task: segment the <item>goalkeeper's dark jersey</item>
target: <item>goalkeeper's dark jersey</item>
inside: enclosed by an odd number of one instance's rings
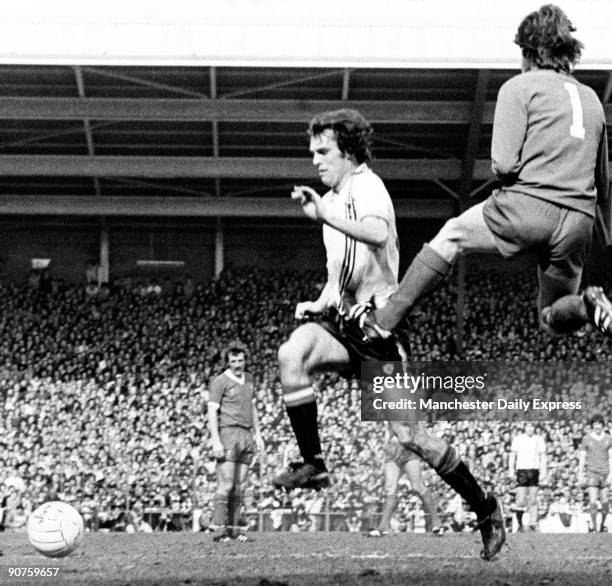
[[[593,217],[599,189],[602,201],[607,198],[608,166],[606,123],[603,108],[595,92],[571,76],[551,70],[536,69],[516,76],[505,82],[499,91],[495,112],[492,142],[492,170],[504,181],[506,191],[515,191],[546,200],[561,206],[580,211]]]

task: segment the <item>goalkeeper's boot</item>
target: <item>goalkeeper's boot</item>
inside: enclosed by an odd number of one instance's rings
[[[612,304],[603,291],[602,287],[590,286],[585,289],[583,295],[583,299],[586,306],[588,315],[592,324],[602,333],[608,337],[612,337]]]

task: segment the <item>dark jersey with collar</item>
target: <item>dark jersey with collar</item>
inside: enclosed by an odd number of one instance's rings
[[[220,404],[218,421],[220,429],[226,427],[238,427],[249,429],[253,428],[253,413],[254,379],[249,373],[244,373],[242,380],[235,375],[228,369],[210,382],[210,393],[209,402]]]
[[[596,437],[590,432],[583,439],[580,449],[586,452],[585,466],[588,472],[596,472],[607,475],[610,471],[609,466],[609,451],[612,447],[612,437],[605,432],[601,437]]]
[[[605,202],[607,197],[608,163],[605,114],[599,99],[595,92],[569,75],[551,70],[532,70],[512,78],[500,87],[495,110],[492,141],[492,170],[504,181],[506,191],[516,191],[594,216],[597,198]]]

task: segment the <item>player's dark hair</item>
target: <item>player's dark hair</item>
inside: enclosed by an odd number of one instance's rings
[[[229,356],[232,355],[245,354],[245,360],[248,356],[248,351],[245,345],[238,341],[234,341],[229,343],[224,352],[224,359],[226,363],[229,359]]]
[[[353,109],[342,109],[320,113],[313,117],[309,124],[308,137],[319,135],[326,129],[330,129],[334,132],[338,146],[341,152],[354,157],[358,164],[372,161],[371,147],[373,131],[372,127],[358,111]]]
[[[570,34],[576,30],[564,11],[554,4],[547,4],[525,17],[519,26],[515,37],[514,42],[521,47],[523,57],[541,69],[552,69],[558,72],[570,73],[572,66],[579,61],[584,45]]]
[[[591,427],[594,423],[599,422],[603,425],[605,422],[603,415],[599,414],[595,414],[591,417],[590,422]]]

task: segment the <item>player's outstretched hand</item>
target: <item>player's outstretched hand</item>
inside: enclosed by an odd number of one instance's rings
[[[291,193],[291,198],[298,201],[301,205],[305,215],[314,221],[324,222],[326,215],[326,206],[321,196],[313,189],[308,186],[303,186],[295,185]]]
[[[256,447],[259,453],[263,453],[265,449],[265,444],[261,435],[257,434],[254,438]]]

